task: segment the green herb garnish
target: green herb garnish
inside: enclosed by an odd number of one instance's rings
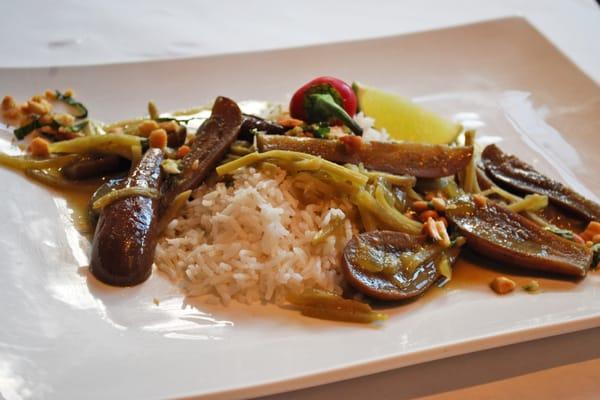
[[[56,98],[59,101],[61,101],[77,110],[77,113],[73,115],[78,119],[86,118],[88,114],[87,108],[80,102],[76,100],[72,97],[64,94],[57,90],[55,90]]]

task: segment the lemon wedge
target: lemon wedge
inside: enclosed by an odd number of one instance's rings
[[[434,144],[446,144],[452,142],[462,130],[462,125],[447,120],[438,115],[423,108],[406,98],[355,82],[353,88],[357,96],[359,108],[365,115],[375,119],[374,128],[380,130],[384,127],[392,139],[406,141]]]

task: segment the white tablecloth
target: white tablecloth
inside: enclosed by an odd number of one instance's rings
[[[551,1],[475,0],[433,1],[333,1],[327,0],[286,2],[278,1],[110,1],[5,1],[0,6],[0,67],[12,67],[95,64],[172,58],[286,47],[373,37],[426,30],[512,15],[523,15],[596,82],[600,82],[600,7],[592,0]],[[592,330],[540,340],[418,365],[376,375],[274,396],[278,399],[357,399],[372,396],[379,399],[424,397],[434,399],[525,399],[600,398],[600,327]]]

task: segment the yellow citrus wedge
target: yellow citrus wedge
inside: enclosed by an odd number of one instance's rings
[[[359,107],[362,112],[375,120],[374,128],[380,130],[384,127],[392,139],[406,141],[435,144],[446,144],[452,142],[462,130],[461,125],[447,120],[436,114],[425,109],[406,98],[355,82],[353,88],[357,96]]]

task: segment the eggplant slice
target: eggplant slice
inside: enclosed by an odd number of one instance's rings
[[[535,193],[548,196],[549,201],[558,206],[584,218],[588,221],[600,221],[600,205],[590,200],[585,198],[575,191],[559,182],[555,181],[536,171],[533,167],[514,156],[506,154],[497,146],[493,144],[487,146],[482,153],[481,158],[485,170],[491,179],[501,186],[508,190],[514,190],[524,193]]]
[[[116,286],[129,286],[138,284],[146,280],[151,273],[157,239],[157,212],[159,199],[136,195],[122,198],[106,206],[100,213],[93,240],[90,268],[91,273],[102,282]],[[126,187],[141,187],[159,190],[162,181],[161,162],[163,158],[163,150],[150,148],[143,156],[140,162],[122,184]]]
[[[222,159],[238,136],[243,121],[242,114],[237,104],[232,100],[225,97],[217,97],[213,106],[211,116],[203,122],[190,145],[191,151],[181,160],[181,167],[182,173],[171,177],[164,186],[161,212],[165,210],[168,206],[179,193],[198,187],[214,169],[218,163]]]
[[[426,243],[422,237],[394,231],[372,231],[353,237],[345,247],[342,264],[342,271],[349,284],[362,293],[372,298],[389,301],[405,300],[415,297],[423,293],[440,278],[435,263],[436,258],[442,253],[443,249],[436,245]],[[401,254],[408,252],[415,253],[421,251],[427,251],[429,255],[412,273],[408,273],[400,266],[396,272],[391,275],[387,275],[383,272],[370,272],[361,267],[361,261],[366,257],[371,259],[365,261],[380,264],[401,264]]]
[[[338,140],[321,139],[275,135],[257,135],[257,147],[259,152],[264,152],[272,150],[283,150],[303,152],[324,158],[329,161],[344,164],[348,163],[355,164],[363,163],[365,168],[400,175],[410,175],[420,178],[437,178],[453,175],[464,169],[471,159],[473,152],[473,148],[469,146],[459,147],[452,147],[444,145],[435,145],[412,143],[392,143],[372,141],[368,142],[362,141],[359,148],[354,151],[349,151],[344,143]]]
[[[592,259],[592,253],[588,248],[558,236],[541,228],[533,222],[521,215],[513,212],[500,204],[488,200],[484,206],[476,206],[471,196],[465,195],[455,199],[446,210],[445,216],[452,223],[456,225],[461,234],[465,236],[469,247],[487,257],[507,263],[538,270],[578,277],[584,277],[590,267]]]

